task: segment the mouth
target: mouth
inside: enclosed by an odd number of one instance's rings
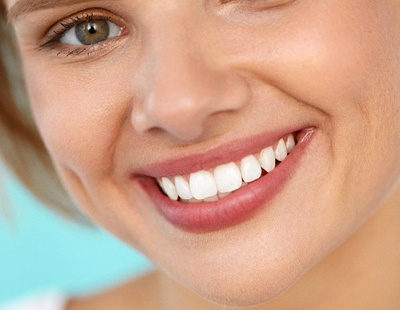
[[[220,165],[208,170],[201,170],[185,175],[179,175],[171,177],[161,177],[156,179],[163,193],[172,200],[187,203],[212,202],[217,201],[223,198],[245,186],[257,180],[266,174],[271,173],[279,164],[285,160],[295,147],[297,142],[297,133],[290,133],[290,134],[255,154],[251,154],[246,156],[239,161]]]
[[[208,169],[200,169],[186,174],[170,175],[154,177],[145,177],[141,179],[140,183],[163,217],[175,226],[193,232],[207,232],[226,228],[241,222],[253,216],[262,206],[266,206],[282,189],[292,174],[314,132],[314,128],[308,128],[287,134],[275,140],[275,142],[263,148],[257,152],[245,155],[238,160],[227,162],[225,157],[225,162]]]

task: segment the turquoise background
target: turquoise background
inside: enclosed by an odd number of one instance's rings
[[[27,295],[48,291],[58,291],[70,293],[81,293],[101,289],[133,276],[136,276],[152,268],[151,264],[141,255],[108,234],[99,230],[86,228],[74,223],[67,222],[48,210],[26,191],[13,176],[0,162],[0,300],[0,304]]]

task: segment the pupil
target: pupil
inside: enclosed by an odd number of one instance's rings
[[[90,34],[92,34],[92,35],[97,33],[97,25],[92,23],[90,23],[89,25],[88,23],[87,30]]]

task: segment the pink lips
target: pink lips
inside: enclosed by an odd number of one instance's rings
[[[154,178],[146,177],[140,179],[140,183],[151,199],[152,199],[160,214],[171,223],[176,226],[185,230],[195,232],[205,232],[219,230],[237,224],[250,218],[259,210],[274,198],[284,186],[294,170],[312,137],[312,130],[307,130],[300,133],[298,137],[299,142],[291,154],[272,172],[230,194],[224,198],[214,202],[184,203],[177,201],[173,201],[164,195],[160,190]]]

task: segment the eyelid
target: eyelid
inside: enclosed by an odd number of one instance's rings
[[[99,19],[107,20],[113,22],[121,28],[121,33],[118,37],[125,35],[127,32],[127,28],[125,23],[122,18],[115,14],[107,10],[99,8],[95,8],[91,9],[87,9],[73,14],[67,17],[60,20],[50,27],[46,32],[45,37],[41,41],[39,45],[39,49],[48,48],[53,49],[57,49],[57,45],[62,46],[66,44],[61,43],[60,40],[67,31],[71,29],[75,26],[82,22]],[[107,41],[106,41],[83,47],[81,46],[77,46],[71,47],[71,52],[74,47],[81,50],[90,48],[96,45],[100,45]],[[68,52],[69,55],[74,53]],[[82,54],[80,52],[75,54]],[[114,38],[109,40],[116,39]]]

